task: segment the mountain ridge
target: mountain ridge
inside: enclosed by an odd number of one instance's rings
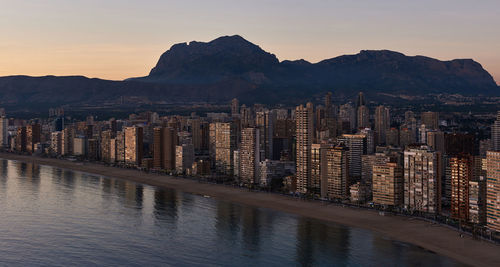
[[[303,59],[279,61],[275,55],[237,35],[219,37],[209,42],[192,41],[173,45],[159,57],[158,61],[147,76],[131,78],[121,81],[115,81],[74,75],[70,76],[55,76],[51,75],[36,77],[19,75],[0,77],[0,104],[17,104],[21,106],[28,106],[32,104],[87,104],[107,102],[122,97],[139,97],[156,101],[173,102],[177,101],[192,102],[200,101],[223,102],[236,97],[242,102],[284,103],[299,103],[323,94],[328,91],[333,91],[335,98],[346,98],[354,92],[362,91],[374,100],[383,100],[389,95],[459,94],[466,95],[500,95],[500,88],[489,73],[477,62],[472,59],[456,59],[444,61],[424,56],[407,56],[402,53],[388,50],[362,50],[356,54],[338,56],[312,63]]]

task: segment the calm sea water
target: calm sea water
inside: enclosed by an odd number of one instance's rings
[[[156,266],[197,266],[287,266],[294,265],[341,266],[454,266],[458,264],[450,259],[411,245],[393,241],[371,232],[284,213],[226,202],[173,190],[169,190],[47,166],[42,166],[0,159],[0,265],[45,266],[82,266],[105,265]]]

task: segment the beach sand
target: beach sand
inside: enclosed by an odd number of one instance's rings
[[[410,243],[451,258],[468,265],[479,266],[500,266],[500,246],[484,241],[475,240],[467,235],[461,238],[457,231],[446,227],[422,220],[401,216],[381,216],[377,211],[329,205],[318,201],[309,201],[296,199],[286,196],[262,192],[256,192],[222,185],[203,183],[194,180],[155,174],[148,174],[137,170],[116,168],[93,163],[72,162],[65,160],[53,159],[4,153],[0,153],[1,158],[52,166],[90,173],[115,178],[124,179],[153,186],[176,189],[185,192],[211,196],[216,199],[275,210],[312,218],[370,230],[377,232],[394,240]]]

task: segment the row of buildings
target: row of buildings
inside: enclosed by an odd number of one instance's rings
[[[474,134],[449,131],[441,122],[437,112],[424,112],[417,114],[411,111],[391,116],[390,107],[384,106],[369,107],[361,92],[354,102],[338,105],[332,103],[331,94],[327,94],[322,105],[305,104],[291,109],[283,108],[270,109],[258,104],[251,107],[240,105],[236,98],[231,103],[229,113],[208,113],[203,117],[192,114],[188,116],[173,115],[160,117],[156,112],[133,113],[127,119],[96,121],[91,115],[81,122],[64,115],[63,109],[52,109],[48,119],[19,120],[7,117],[3,113],[0,119],[0,142],[5,149],[20,153],[39,154],[61,157],[73,157],[85,160],[102,161],[108,164],[162,171],[173,174],[207,176],[248,186],[284,190],[326,199],[364,203],[419,212],[448,215],[457,220],[483,225],[495,230],[500,231],[500,185],[499,177],[500,113],[492,128],[491,140],[478,140]]]

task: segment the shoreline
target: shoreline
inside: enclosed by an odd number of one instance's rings
[[[64,160],[6,153],[0,152],[0,158],[51,166],[131,181],[154,186],[174,189],[189,193],[207,195],[217,199],[246,205],[274,210],[334,223],[369,230],[386,236],[391,239],[415,245],[465,264],[475,266],[500,266],[500,246],[485,241],[475,240],[470,236],[461,237],[457,231],[446,227],[419,219],[401,216],[380,216],[376,210],[357,209],[322,203],[318,201],[310,201],[297,199],[277,194],[271,194],[264,192],[256,192],[217,184],[201,183],[194,180],[141,172],[134,169],[124,169],[106,166],[94,163],[84,162],[75,162]]]

